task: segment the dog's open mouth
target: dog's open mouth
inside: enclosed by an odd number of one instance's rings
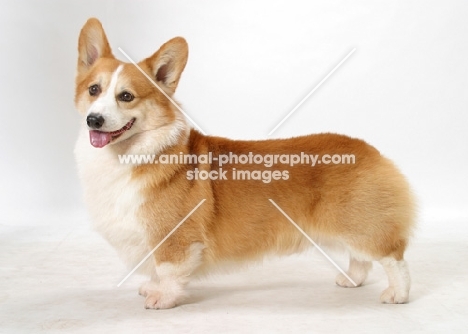
[[[120,136],[125,132],[129,130],[133,125],[135,121],[135,117],[126,124],[120,129],[112,132],[105,132],[97,130],[90,130],[89,132],[91,145],[97,148],[101,148],[105,146]]]

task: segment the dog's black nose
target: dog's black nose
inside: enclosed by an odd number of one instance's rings
[[[93,129],[97,129],[101,128],[104,123],[105,120],[104,119],[101,115],[93,114],[89,114],[91,115],[87,116],[87,124],[89,127]]]

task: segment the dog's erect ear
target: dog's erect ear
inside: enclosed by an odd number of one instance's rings
[[[159,50],[150,57],[143,61],[147,65],[151,72],[152,76],[156,83],[168,93],[173,94],[177,87],[179,80],[187,62],[188,54],[188,45],[184,38],[180,37],[176,37],[163,44]]]
[[[94,64],[96,60],[102,57],[114,58],[106,36],[102,26],[99,20],[95,18],[90,18],[85,24],[81,30],[79,38],[78,49],[79,55],[77,68],[79,72],[84,73]]]

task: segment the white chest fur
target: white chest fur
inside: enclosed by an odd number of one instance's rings
[[[143,201],[140,191],[141,185],[131,178],[131,165],[120,164],[117,156],[109,147],[95,148],[90,145],[87,130],[82,128],[75,149],[75,154],[78,166],[79,175],[84,189],[84,198],[95,229],[115,248],[124,262],[130,267],[134,266],[146,256],[150,249],[146,241],[144,228],[137,218],[137,211]],[[150,273],[154,267],[153,261],[149,258],[139,271],[146,273]]]

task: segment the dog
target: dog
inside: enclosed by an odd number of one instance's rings
[[[415,225],[415,201],[407,181],[393,163],[364,141],[337,134],[323,133],[284,139],[241,141],[206,135],[190,127],[183,112],[172,100],[188,58],[188,45],[182,37],[176,37],[163,44],[157,52],[137,64],[121,62],[114,57],[101,23],[92,17],[84,25],[79,35],[75,103],[81,118],[80,134],[74,149],[85,200],[94,227],[112,245],[129,268],[133,268],[150,253],[149,258],[138,268],[138,272],[149,276],[150,280],[142,285],[139,291],[145,298],[145,308],[166,309],[182,304],[186,293],[184,288],[191,278],[223,266],[257,260],[269,254],[285,255],[303,251],[312,245],[291,222],[319,244],[344,249],[350,254],[349,268],[346,275],[339,273],[335,283],[345,288],[363,285],[373,261],[379,261],[388,276],[389,285],[379,297],[382,303],[407,303],[409,298],[410,276],[404,254]],[[121,157],[152,155],[162,161],[123,163]],[[190,161],[163,163],[169,157],[189,157]],[[354,158],[353,163],[332,163],[345,156]],[[310,160],[317,157],[313,167]]]

